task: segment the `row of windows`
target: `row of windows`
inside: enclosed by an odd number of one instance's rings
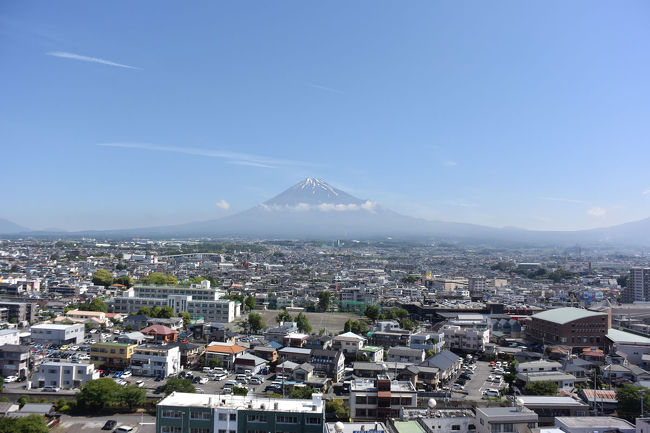
[[[298,422],[298,418],[295,416],[278,415],[276,418],[276,423],[292,424],[296,424]]]
[[[232,421],[236,421],[236,413],[229,413],[231,414],[223,413],[219,413],[218,418],[221,421],[226,421],[229,414],[229,419]]]
[[[191,419],[200,420],[207,420],[211,419],[211,413],[209,412],[199,412],[194,411],[190,412],[190,417]]]
[[[262,414],[249,414],[247,418],[247,421],[250,422],[267,422],[267,416]]]

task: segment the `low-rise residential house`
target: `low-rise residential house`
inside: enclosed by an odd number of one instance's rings
[[[293,372],[293,377],[297,382],[301,382],[303,383],[308,382],[312,378],[314,370],[314,366],[309,363],[302,363],[295,368]]]
[[[439,377],[442,382],[445,382],[451,378],[453,378],[460,369],[463,362],[461,357],[446,349],[426,359],[419,365],[430,367],[436,367],[439,371]]]
[[[106,315],[106,313],[97,311],[88,311],[78,310],[70,310],[65,313],[65,317],[60,317],[56,319],[69,320],[76,323],[88,323],[94,325],[106,325],[109,321]]]
[[[258,374],[268,365],[266,360],[249,353],[245,353],[240,356],[236,357],[234,363],[236,373],[241,373],[249,369],[253,374]]]
[[[357,359],[361,360],[362,359],[369,362],[382,362],[384,358],[384,348],[380,346],[372,346],[366,345],[360,349],[357,353]]]
[[[59,345],[74,344],[79,344],[83,342],[85,337],[85,328],[84,324],[40,324],[31,326],[31,338],[33,342],[44,344],[55,344]]]
[[[553,361],[539,360],[541,361],[536,361],[520,363],[516,364],[516,372],[519,373],[543,372],[554,371],[558,371],[562,370],[562,364],[558,362]]]
[[[597,413],[611,413],[615,411],[618,405],[617,394],[616,389],[604,390],[596,390],[585,388],[579,392],[580,398],[589,405],[589,408]]]
[[[396,346],[388,349],[387,356],[388,356],[387,360],[390,362],[398,362],[411,363],[415,364],[424,361],[425,357],[425,352],[421,349],[413,349],[406,347]]]
[[[155,341],[168,343],[177,341],[178,332],[173,329],[163,325],[151,325],[139,331],[146,336],[151,336]]]
[[[298,348],[288,347],[284,347],[278,351],[278,356],[281,361],[289,361],[301,364],[305,362],[309,362],[311,359],[311,349]]]
[[[440,332],[423,332],[411,335],[410,347],[414,349],[421,349],[425,351],[433,350],[434,353],[439,353],[444,347],[445,342],[444,339],[444,333]]]
[[[609,416],[586,416],[582,417],[555,417],[555,426],[561,431],[567,433],[634,433],[639,431],[635,425],[623,419]]]
[[[131,358],[130,369],[134,375],[145,376],[167,377],[179,373],[181,368],[180,348],[176,345],[167,345],[145,344],[136,347],[134,353]]]
[[[4,377],[15,375],[22,378],[27,377],[31,367],[31,351],[29,346],[13,344],[6,344],[1,346],[0,347],[0,371]]]
[[[282,342],[285,347],[299,347],[299,348],[303,347],[309,338],[309,335],[307,334],[296,332],[298,333],[292,333],[284,336]]]
[[[428,391],[435,390],[438,386],[440,379],[440,370],[435,367],[430,367],[422,365],[409,365],[398,374],[398,379],[412,382],[418,389],[423,388]]]
[[[192,368],[198,367],[200,362],[200,357],[203,353],[205,346],[201,344],[190,343],[185,340],[177,344],[180,351],[181,361],[181,365],[185,367]]]
[[[525,407],[476,407],[476,433],[499,433],[503,432],[524,433],[528,433],[537,427],[538,419],[538,415],[533,411]]]
[[[377,376],[377,380],[363,379],[356,379],[351,381],[350,390],[350,416],[354,421],[373,420],[382,420],[399,417],[400,410],[406,407],[417,406],[417,393],[415,388],[411,382],[403,381],[393,381],[387,376],[382,374]]]
[[[554,418],[560,416],[589,416],[589,406],[583,402],[572,397],[566,396],[534,396],[524,395],[519,397],[525,407],[537,413],[538,417],[538,424],[541,426],[550,426],[554,425]]]
[[[325,335],[320,336],[316,335],[310,336],[302,347],[309,349],[325,349],[323,350],[331,349],[332,345],[332,337]]]
[[[90,380],[98,379],[100,375],[93,364],[83,363],[61,362],[47,362],[39,365],[34,373],[32,381],[33,387],[38,388],[45,386],[51,386],[63,389],[69,389],[80,388]]]
[[[121,370],[126,368],[130,365],[131,359],[137,345],[133,344],[106,342],[101,342],[90,345],[90,359],[96,368],[101,368],[111,370]]]
[[[335,350],[341,351],[346,357],[350,355],[353,356],[363,347],[365,343],[365,339],[358,335],[351,332],[347,332],[333,337],[332,342],[332,349]]]
[[[281,322],[277,327],[271,328],[266,331],[264,335],[269,341],[273,341],[280,344],[284,344],[284,336],[294,333],[298,333],[298,329],[295,322]]]
[[[404,346],[408,347],[410,344],[410,340],[411,336],[410,331],[398,329],[393,329],[389,331],[379,331],[373,332],[370,338],[370,343],[376,346],[388,347],[399,346]]]
[[[218,359],[218,364],[223,368],[230,370],[234,369],[234,363],[236,358],[244,353],[246,349],[240,345],[234,344],[212,342],[205,349],[205,360],[206,366],[211,366],[211,359]]]
[[[388,367],[383,363],[366,362],[358,361],[353,363],[353,373],[356,377],[365,378],[375,378],[379,374],[384,374],[388,372]]]
[[[269,346],[255,346],[252,351],[253,354],[261,358],[270,363],[276,362],[278,358],[278,354],[277,349]]]
[[[136,345],[143,344],[147,339],[144,334],[138,331],[128,332],[121,335],[117,337],[117,342],[125,344],[134,344]]]
[[[311,354],[310,364],[314,366],[314,373],[324,375],[330,378],[335,382],[339,382],[343,378],[345,365],[345,358],[341,352],[332,350],[314,349]]]
[[[650,380],[650,373],[638,366],[633,364],[625,365],[611,364],[602,367],[601,371],[603,380],[622,384],[628,381],[634,383],[644,380]]]
[[[540,382],[553,382],[557,384],[559,390],[572,391],[575,385],[575,376],[561,371],[537,371],[539,372],[523,373],[516,373],[516,381],[523,387],[529,384]]]

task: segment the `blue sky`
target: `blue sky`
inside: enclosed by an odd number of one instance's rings
[[[642,1],[611,2],[554,1],[274,2],[14,2],[0,5],[0,134],[3,190],[0,216],[32,228],[57,227],[67,229],[137,227],[215,218],[243,210],[269,198],[307,176],[315,176],[364,199],[373,200],[402,213],[426,218],[538,229],[576,229],[610,225],[650,216],[650,55],[650,3]]]

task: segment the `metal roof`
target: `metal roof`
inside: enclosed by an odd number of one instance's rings
[[[607,313],[596,312],[584,309],[571,307],[564,307],[562,308],[552,309],[535,314],[531,317],[560,324],[564,324],[569,322],[595,316],[604,315]]]

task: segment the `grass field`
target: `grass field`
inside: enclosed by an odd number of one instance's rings
[[[304,312],[307,318],[312,327],[312,333],[318,333],[320,329],[326,329],[329,334],[337,334],[343,331],[344,325],[347,320],[350,319],[358,320],[360,316],[355,314],[347,313],[322,313]],[[270,327],[277,325],[275,319],[280,310],[272,310],[260,311],[256,310],[254,311],[262,315],[265,326]],[[291,315],[295,317],[296,313]]]

